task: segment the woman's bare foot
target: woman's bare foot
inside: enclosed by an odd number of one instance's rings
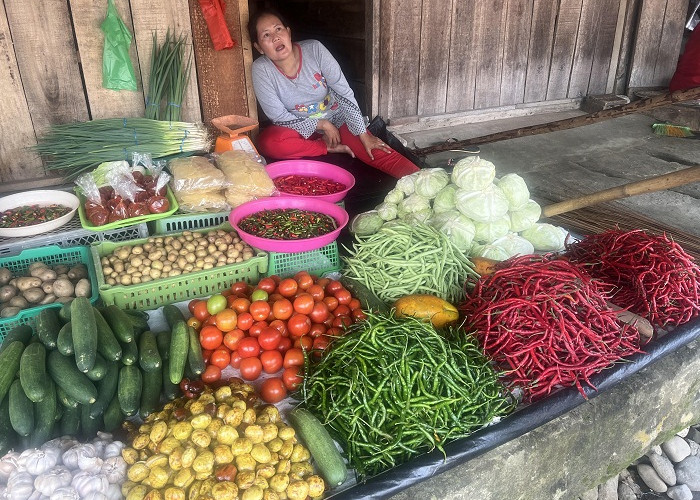
[[[344,153],[349,155],[353,158],[355,158],[355,156],[351,149],[347,145],[343,144],[338,144],[337,146],[333,147],[327,147],[328,154],[329,153]]]

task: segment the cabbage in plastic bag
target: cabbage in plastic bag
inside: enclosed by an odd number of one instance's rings
[[[393,204],[397,204],[404,199],[404,192],[397,188],[394,188],[388,192],[384,199],[384,202]]]
[[[535,223],[534,225],[520,233],[521,236],[532,243],[535,249],[539,251],[559,251],[563,250],[566,237],[568,232],[563,228],[546,223]]]
[[[450,179],[449,176],[445,170],[441,168],[431,168],[418,171],[415,181],[415,193],[432,200],[438,193],[438,192],[448,184]]]
[[[508,253],[502,248],[498,246],[492,245],[477,245],[479,244],[473,246],[470,252],[470,256],[483,257],[499,261],[505,260],[509,258]]]
[[[493,184],[489,184],[485,189],[478,191],[471,191],[463,189],[458,189],[455,194],[455,204],[457,209],[464,215],[477,222],[494,222],[508,213],[508,201],[502,190]]]
[[[509,208],[511,211],[521,209],[528,202],[530,195],[528,188],[523,178],[517,174],[511,173],[504,176],[494,183],[504,192],[509,204]]]
[[[452,182],[464,190],[473,191],[481,190],[492,184],[495,178],[495,168],[494,164],[477,156],[470,156],[460,160],[456,163],[451,176]]]
[[[455,210],[455,193],[458,188],[455,184],[450,183],[438,192],[433,201],[433,210],[436,214],[445,212]]]
[[[396,204],[391,203],[383,202],[376,207],[376,212],[377,210],[379,216],[385,221],[389,221],[397,218],[398,214],[398,208]]]
[[[492,222],[474,222],[475,230],[474,240],[479,243],[484,243],[489,244],[506,235],[510,229],[510,220],[507,215]]]
[[[535,250],[533,244],[524,238],[514,233],[509,233],[504,236],[494,241],[491,245],[500,247],[507,252],[509,257],[512,257],[516,255],[526,255],[533,254]]]
[[[529,228],[539,220],[541,215],[541,207],[534,200],[528,200],[526,204],[521,209],[510,212],[510,224],[512,232],[519,232]]]
[[[471,247],[475,233],[475,227],[474,222],[455,210],[438,214],[434,214],[428,223],[449,237],[450,240],[457,248],[466,253]]]
[[[410,195],[414,193],[415,189],[415,180],[417,176],[417,171],[416,173],[410,174],[398,179],[396,186],[396,189],[398,189],[406,195]]]
[[[357,215],[353,218],[350,224],[350,231],[359,236],[368,236],[374,234],[381,228],[384,223],[384,221],[379,215],[376,210],[371,210]]]

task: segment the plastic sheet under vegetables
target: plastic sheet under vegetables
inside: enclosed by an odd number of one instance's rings
[[[375,234],[365,237],[356,236],[356,240],[347,252],[348,256],[344,258],[344,274],[363,283],[382,300],[391,303],[404,295],[419,293],[433,294],[455,304],[464,298],[464,285],[468,278],[478,276],[470,260],[451,242],[447,236],[431,226],[419,223],[396,222],[391,224],[386,224]]]

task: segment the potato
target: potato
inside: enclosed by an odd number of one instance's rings
[[[58,274],[56,275],[64,274],[68,275],[67,274],[70,268],[66,265],[61,264],[59,265],[54,266],[53,270]]]
[[[53,292],[53,284],[55,280],[53,279],[51,280],[47,280],[42,283],[41,287],[43,291],[47,294],[52,294]]]
[[[12,317],[16,315],[20,312],[20,308],[16,307],[8,306],[0,310],[0,317],[5,318],[7,318]]]
[[[74,289],[74,293],[75,297],[90,297],[92,293],[90,281],[86,278],[81,278],[75,285]]]
[[[40,304],[45,305],[43,304],[48,304],[52,303],[56,301],[56,296],[53,294],[46,294],[42,300],[41,300]]]
[[[56,272],[47,267],[36,267],[29,272],[31,276],[39,278],[42,282],[56,279],[57,275]]]
[[[53,294],[59,297],[68,297],[73,296],[74,292],[74,287],[73,283],[69,280],[63,279],[56,279],[53,283]]]
[[[78,264],[72,268],[68,272],[68,277],[73,281],[77,281],[83,278],[87,278],[88,274],[86,266],[83,264]]]
[[[40,261],[35,261],[29,265],[28,270],[30,274],[30,275],[34,276],[35,275],[31,273],[37,269],[47,268],[47,266],[44,262]]]
[[[7,302],[17,295],[18,290],[15,286],[11,285],[5,285],[0,288],[0,303],[4,303]]]
[[[68,297],[57,297],[55,301],[55,302],[63,304],[68,303],[72,301],[74,297],[70,296]]]
[[[8,304],[9,306],[18,307],[21,309],[27,308],[29,304],[28,303],[26,299],[22,296],[20,295],[16,295],[9,300]]]
[[[23,292],[28,289],[40,287],[42,283],[41,279],[34,277],[22,277],[17,279],[16,286],[19,290],[19,291]]]
[[[10,270],[6,268],[2,267],[0,267],[0,286],[3,286],[8,284],[12,278],[12,274]]]
[[[46,295],[41,288],[37,287],[33,287],[23,291],[23,295],[26,300],[30,303],[35,304],[39,303],[43,300]]]

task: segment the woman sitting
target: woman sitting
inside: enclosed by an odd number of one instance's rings
[[[250,20],[249,29],[253,45],[263,55],[253,62],[252,78],[255,94],[263,111],[273,124],[262,130],[258,139],[258,148],[263,155],[275,159],[289,159],[318,156],[330,153],[346,153],[369,165],[397,178],[418,171],[418,167],[367,131],[361,111],[338,63],[319,41],[307,40],[296,43],[291,42],[291,30],[280,14],[268,9],[256,13]]]

